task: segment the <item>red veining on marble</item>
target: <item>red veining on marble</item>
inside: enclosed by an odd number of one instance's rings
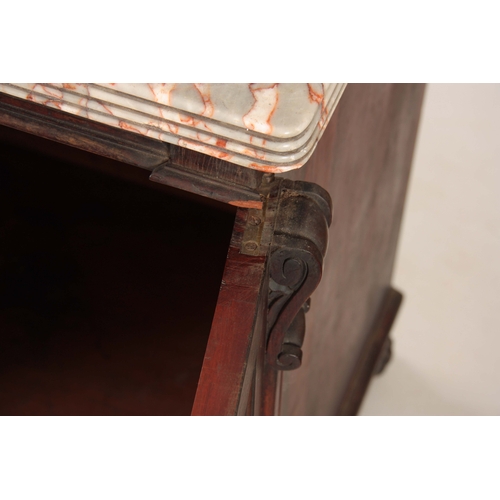
[[[167,123],[168,128],[171,133],[177,135],[179,130],[177,125],[169,123]]]
[[[191,125],[195,128],[199,121],[190,116],[184,115],[179,114],[178,117],[180,118],[178,118],[180,122]]]
[[[193,117],[186,115],[181,115],[179,112],[178,119],[179,121],[185,124],[195,127],[198,125],[199,121],[200,120],[197,120]]]
[[[254,145],[261,146],[259,147],[263,147],[265,146],[267,141],[265,139],[259,138],[253,136],[249,136],[249,142]]]
[[[89,117],[88,102],[88,98],[80,98],[78,102],[78,104],[82,109],[78,111],[77,115],[78,114],[79,115],[84,113],[88,119]]]
[[[171,92],[176,88],[177,84],[167,83],[153,84],[147,83],[148,87],[153,95],[155,101],[166,105],[170,105],[171,99]]]
[[[227,152],[221,151],[212,147],[208,145],[200,144],[184,139],[179,139],[177,143],[179,146],[184,147],[195,150],[220,159],[229,160],[233,155]]]
[[[31,89],[26,95],[26,99],[40,104],[55,108],[62,109],[62,103],[61,101],[63,96],[62,92],[52,89],[48,88],[41,84],[34,84]],[[42,97],[35,94],[37,86],[42,89],[41,91],[46,93],[52,97],[46,98]]]
[[[211,129],[206,122],[202,122],[203,127],[209,132],[212,133],[212,130]]]
[[[324,96],[323,92],[318,92],[314,90],[310,83],[307,84],[308,88],[309,98],[310,102],[317,102],[315,103],[320,104],[323,102]]]
[[[104,108],[107,113],[113,116],[115,115],[113,113],[106,105],[99,101],[94,101],[98,104],[103,108]]]
[[[62,103],[59,101],[58,101],[50,100],[50,99],[45,101],[44,100],[43,104],[49,106],[57,108],[61,110],[62,110]]]
[[[219,131],[217,122],[207,124],[203,118],[217,119],[218,108],[217,95],[209,84],[159,84],[131,85],[123,88],[118,84],[101,84],[116,88],[120,91],[147,99],[144,109],[138,107],[139,116],[132,107],[123,111],[123,107],[116,107],[116,97],[113,93],[110,100],[106,92],[93,85],[77,83],[17,84],[14,95],[26,92],[22,97],[35,102],[127,130],[192,149],[202,153],[265,172],[284,172],[300,167],[307,159],[294,151],[288,157],[274,146],[272,140],[267,141],[260,133],[272,136],[274,132],[272,122],[275,114],[286,110],[278,108],[281,101],[281,84],[245,84],[254,99],[239,116],[240,128],[244,123],[248,136],[245,143],[228,135],[226,139]],[[317,121],[317,131],[322,131],[328,122],[329,107],[335,108],[336,102],[325,100],[330,87],[318,83],[308,84],[296,84],[298,95],[309,111],[313,110]],[[263,150],[267,143],[272,145],[269,151]],[[184,100],[189,104],[183,112]],[[258,132],[257,136],[250,134],[249,130]],[[278,160],[286,164],[279,165]]]
[[[196,137],[199,141],[204,142],[210,142],[212,138],[212,136],[206,134],[200,133],[202,132],[197,132],[196,135]]]
[[[321,116],[318,125],[319,128],[323,128],[327,121],[328,116],[328,112],[326,108],[326,104],[325,102],[323,88],[323,84],[321,84],[322,92],[315,91],[310,83],[307,84],[308,87],[309,97],[310,102],[316,102],[321,108]]]
[[[266,156],[264,151],[259,151],[253,148],[246,148],[243,150],[243,154],[247,154],[245,155],[250,156],[257,158],[261,160],[264,160]]]
[[[257,201],[237,200],[233,201],[229,201],[228,204],[239,207],[243,208],[258,209],[262,209],[263,205],[263,202]]]
[[[49,98],[47,99],[43,99],[30,93],[26,95],[26,99],[34,102],[40,104],[50,107],[54,107],[60,109],[62,109],[62,104],[60,100],[54,100]]]
[[[121,121],[119,121],[118,124],[120,127],[120,128],[138,133],[142,135],[148,135],[148,131],[144,132],[137,128],[125,122]]]
[[[211,100],[210,91],[210,84],[205,84],[195,83],[194,86],[201,96],[205,107],[201,115],[208,117],[212,117],[214,113],[214,106]]]
[[[168,106],[172,106],[171,100],[173,91],[178,87],[178,84],[173,84],[162,83],[158,84],[148,84],[148,87],[154,98],[155,102]],[[211,117],[214,112],[214,107],[210,97],[210,84],[192,84],[193,86],[199,94],[204,106],[204,110],[200,114],[204,116]],[[178,121],[197,128],[201,121],[191,116],[178,113]],[[168,128],[172,133],[177,134],[178,128],[174,125],[168,124]],[[206,130],[211,131],[207,124],[203,123],[202,124]],[[163,118],[162,110],[159,107],[158,111],[159,115]]]
[[[178,125],[165,121],[166,125],[168,129],[172,134],[177,135],[178,133]],[[161,108],[158,108],[159,115],[161,119],[166,120],[163,114],[163,112]],[[159,124],[158,125],[161,129],[161,125]]]
[[[41,87],[42,91],[51,96],[57,99],[62,99],[64,95],[62,92],[56,89],[53,89],[42,84],[35,84],[32,89],[32,91],[35,91],[37,87]]]
[[[65,89],[64,85],[71,85],[73,90],[77,90],[77,87],[82,87],[85,91],[88,97],[83,97],[78,101],[78,105],[82,108],[76,113],[79,115],[83,115],[90,119],[89,109],[89,101],[91,97],[89,88],[87,84],[62,84]]]
[[[275,83],[267,87],[257,87],[256,84],[249,84],[249,88],[254,98],[254,103],[248,113],[243,116],[242,120],[246,128],[257,131],[262,133],[271,134],[273,129],[270,121],[277,107],[279,97],[278,84]]]
[[[287,170],[287,169],[283,170],[282,168],[278,167],[271,166],[259,164],[257,163],[251,163],[247,166],[249,167],[258,170],[270,173],[274,173],[281,172]]]

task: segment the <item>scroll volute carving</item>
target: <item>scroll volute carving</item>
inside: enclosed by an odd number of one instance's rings
[[[309,307],[309,298],[319,283],[322,275],[323,259],[327,249],[328,229],[331,222],[331,199],[326,191],[314,184],[284,180],[281,187],[276,220],[271,248],[269,270],[269,291],[266,356],[268,364],[279,370],[291,370],[300,367],[302,356],[302,347],[305,331],[305,313]]]

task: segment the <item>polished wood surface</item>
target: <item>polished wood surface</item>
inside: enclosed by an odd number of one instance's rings
[[[212,303],[210,320],[217,301],[209,338],[207,322],[203,328],[204,340],[192,340],[193,325],[181,336],[182,321],[171,339],[177,353],[194,342],[201,351],[193,350],[194,371],[201,374],[195,396],[195,384],[191,384],[184,402],[153,411],[185,414],[192,408],[192,415],[232,415],[255,414],[312,415],[350,414],[356,412],[388,331],[379,325],[391,325],[397,306],[385,314],[387,300],[423,94],[424,85],[399,84],[349,85],[310,161],[302,169],[282,174],[286,178],[314,183],[327,190],[333,200],[334,213],[322,281],[314,294],[306,322],[302,367],[279,375],[266,387],[266,339],[269,291],[268,254],[245,255],[239,246],[251,210],[262,210],[266,199],[266,183],[274,183],[273,177],[197,153],[188,151],[99,124],[85,124],[85,120],[10,97],[0,95],[0,124],[23,131],[17,132],[0,127],[11,146],[19,148],[10,160],[14,166],[26,145],[53,159],[41,164],[38,157],[31,159],[37,175],[52,168],[51,161],[58,159],[67,163],[59,173],[77,164],[112,174],[115,179],[126,178],[145,188],[146,178],[152,170],[150,194],[177,197],[175,188],[183,189],[183,197],[201,208],[194,209],[193,223],[183,219],[190,209],[183,209],[181,218],[159,207],[150,218],[170,227],[169,251],[160,241],[149,245],[157,249],[156,255],[165,255],[161,265],[182,257],[184,265],[173,265],[171,275],[164,278],[165,297],[160,311],[151,312],[154,324],[161,325],[162,315],[178,315],[187,320],[196,315],[199,307]],[[204,260],[211,245],[218,246],[222,277],[213,279],[211,263]],[[193,232],[208,207],[216,209],[223,233],[216,231],[217,222]],[[130,328],[130,335],[117,334],[116,340],[130,338],[130,356],[139,337]],[[167,350],[168,342],[158,329],[159,340],[158,361]],[[169,391],[165,385],[141,411],[152,411],[153,401]],[[104,258],[102,271],[95,273],[96,279],[121,261],[119,257],[108,266]],[[92,372],[73,372],[73,381],[88,379]],[[45,186],[41,181],[35,197],[43,205]],[[56,381],[67,376],[59,372],[45,390],[55,390]],[[126,266],[116,270],[114,282],[128,273]],[[10,386],[11,401],[16,391],[29,389],[30,383],[21,387]],[[52,183],[54,200],[66,190]],[[145,268],[139,273],[154,280],[159,277]],[[121,412],[134,412],[133,406],[120,403]],[[179,302],[175,294],[184,290],[186,300]],[[123,375],[123,392],[132,383]],[[30,179],[29,169],[20,170],[20,176]],[[130,311],[134,300],[145,304],[144,296],[129,301]],[[64,403],[53,394],[46,401]],[[74,344],[74,352],[80,352],[83,345]],[[80,335],[67,335],[65,339],[84,338]],[[107,324],[121,323],[117,316]],[[64,143],[57,147],[47,139]],[[167,308],[170,299],[177,307]],[[94,362],[107,366],[106,359]],[[239,206],[234,224],[235,209],[231,205]],[[203,204],[195,194],[205,196]],[[234,232],[228,248],[231,226]],[[204,286],[209,274],[211,285]],[[109,411],[99,406],[94,411]],[[54,362],[63,363],[64,355]],[[154,386],[156,374],[149,380]],[[143,199],[139,204],[152,205]],[[186,272],[193,280],[183,278]],[[136,248],[130,242],[125,247]]]
[[[388,288],[385,294],[380,310],[356,364],[355,369],[344,394],[339,408],[336,414],[348,416],[357,414],[360,408],[362,401],[372,377],[382,372],[391,357],[391,341],[389,337],[389,333],[397,314],[403,298],[402,294],[392,288]]]
[[[259,376],[258,363],[262,365],[264,324],[267,288],[266,275],[267,256],[252,256],[241,254],[240,249],[242,236],[249,211],[238,209],[215,312],[192,413],[194,415],[241,415],[250,412],[258,411],[258,402],[252,393],[254,387],[254,376]]]
[[[288,177],[315,182],[327,190],[333,199],[334,215],[329,237],[329,246],[322,280],[312,299],[307,321],[303,366],[297,371],[283,374],[282,415],[329,415],[338,413],[364,347],[376,323],[387,289],[390,285],[409,174],[424,92],[424,84],[349,84],[313,156],[302,169],[284,175]]]

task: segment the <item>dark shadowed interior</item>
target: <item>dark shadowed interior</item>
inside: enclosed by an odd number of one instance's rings
[[[146,171],[5,128],[0,128],[0,415],[188,415],[191,410],[217,298],[235,213],[232,208],[151,183]]]

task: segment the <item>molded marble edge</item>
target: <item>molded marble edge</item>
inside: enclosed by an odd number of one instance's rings
[[[86,118],[193,150],[253,169],[279,173],[298,168],[308,160],[328,123],[345,88],[346,84],[0,84],[0,92],[9,94]],[[245,88],[252,89],[253,102],[237,95]],[[176,85],[183,91],[173,98]],[[194,96],[203,96],[203,103],[198,102]],[[280,115],[273,122],[273,118],[279,108]],[[156,95],[156,102],[152,100],[151,95]],[[166,102],[177,105],[170,107]]]
[[[124,96],[114,93],[102,94],[102,89],[94,88],[89,84],[85,85],[89,95],[83,95],[70,90],[64,90],[64,95],[59,86],[62,84],[49,84],[39,85],[18,84],[9,88],[13,93],[16,86],[17,95],[22,96],[28,89],[30,93],[29,98],[43,104],[56,106],[60,109],[86,117],[92,112],[97,113],[111,114],[127,123],[132,127],[139,127],[145,124],[152,130],[157,129],[159,133],[163,132],[201,142],[207,142],[206,136],[215,139],[212,145],[219,139],[231,140],[235,144],[240,143],[245,148],[249,147],[278,155],[297,153],[303,149],[311,139],[318,121],[326,117],[321,117],[319,108],[314,120],[299,136],[286,139],[278,139],[260,134],[254,134],[248,130],[231,126],[218,122],[209,123],[201,116],[181,114],[176,110],[166,107],[160,107],[150,102],[137,102],[135,96]],[[338,88],[330,86],[332,91],[328,96],[330,102]],[[233,152],[242,153],[236,146]]]

